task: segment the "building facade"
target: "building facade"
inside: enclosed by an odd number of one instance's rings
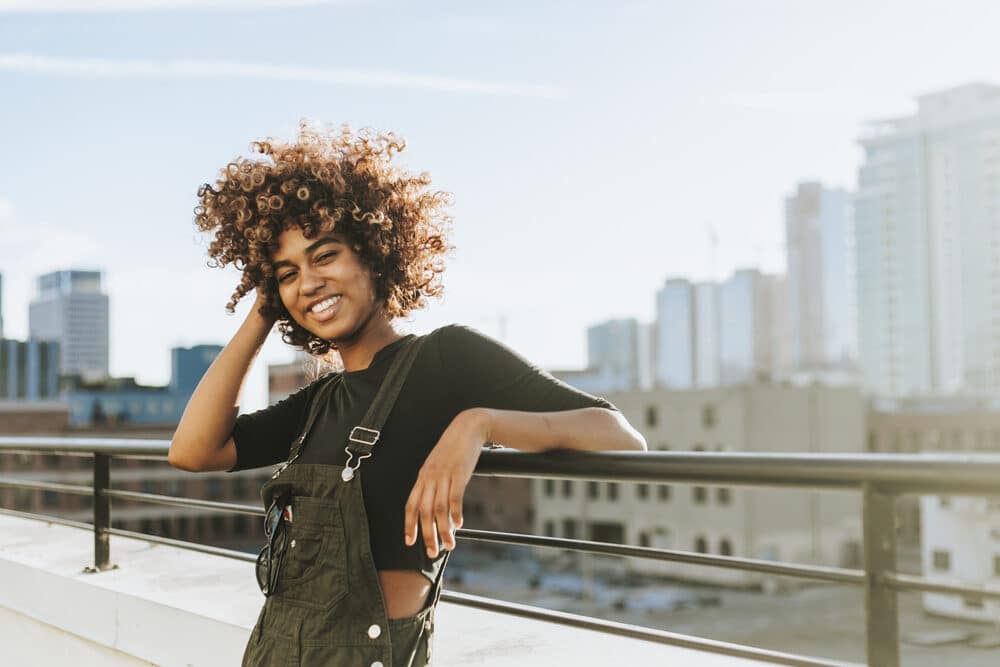
[[[788,300],[792,362],[797,369],[820,369],[853,366],[857,353],[857,333],[855,269],[853,226],[849,192],[840,188],[828,188],[814,181],[798,184],[794,193],[785,200],[785,216]]]
[[[537,480],[534,487],[536,502],[535,530],[541,534],[715,554],[831,565],[857,566],[860,555],[860,501],[858,494],[840,491],[808,491],[774,488],[741,488],[670,483],[660,484],[613,483],[566,480]],[[857,453],[864,450],[865,405],[858,387],[798,387],[767,384],[704,390],[626,392],[607,396],[643,434],[652,451]],[[636,572],[731,585],[753,585],[763,580],[760,574],[636,559],[627,565]]]
[[[871,123],[859,141],[866,153],[858,174],[858,189],[854,200],[856,236],[860,365],[867,390],[879,396],[899,396],[967,392],[997,392],[1000,388],[1000,272],[994,271],[1000,260],[1000,155],[1000,87],[974,84],[918,97],[916,115]]]
[[[656,343],[655,350],[656,362],[655,385],[661,387],[682,389],[694,387],[695,378],[695,336],[694,289],[691,283],[685,279],[669,279],[656,295]]]
[[[606,321],[586,328],[587,343],[588,369],[592,371],[594,376],[602,379],[603,387],[600,392],[633,390],[639,388],[640,378],[640,350],[639,345],[640,325],[636,319],[617,319]]]
[[[176,424],[180,419],[195,387],[223,347],[216,345],[202,345],[191,348],[175,348],[171,349],[172,373],[170,383],[166,386],[146,386],[138,384],[133,378],[108,378],[95,382],[86,382],[79,378],[67,380],[67,386],[62,396],[70,409],[70,424],[76,427],[129,424],[150,426]]]
[[[35,401],[53,399],[59,395],[59,344],[54,341],[42,341],[36,340],[22,341],[0,338],[0,401]]]
[[[60,358],[60,373],[67,375],[78,375],[88,382],[101,380],[109,376],[109,297],[101,291],[101,271],[62,270],[42,275],[37,279],[35,296],[29,305],[29,339],[59,342]]]

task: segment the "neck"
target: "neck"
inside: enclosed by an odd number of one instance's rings
[[[368,368],[376,353],[386,346],[402,338],[402,334],[398,333],[393,326],[392,322],[383,317],[373,317],[351,340],[343,341],[337,341],[337,349],[340,355],[345,371],[351,372]]]

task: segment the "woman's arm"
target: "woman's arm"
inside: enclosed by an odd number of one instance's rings
[[[601,408],[585,408],[555,412],[530,412],[481,408],[472,408],[457,414],[423,464],[405,507],[405,544],[410,545],[416,543],[418,520],[429,557],[437,557],[439,535],[445,549],[455,549],[454,530],[463,525],[462,504],[464,493],[485,443],[497,443],[527,451],[541,451],[550,449],[646,451],[646,441],[617,411]]]
[[[232,434],[238,410],[239,394],[251,366],[274,324],[274,319],[264,317],[259,313],[260,294],[246,319],[209,368],[197,386],[189,401],[171,442],[167,460],[174,467],[191,471],[230,470],[238,461]]]
[[[555,412],[531,412],[477,408],[465,411],[459,417],[483,421],[487,442],[500,444],[525,451],[541,451],[549,449],[565,449],[590,451],[611,450],[646,450],[645,438],[630,425],[619,411],[593,407]]]

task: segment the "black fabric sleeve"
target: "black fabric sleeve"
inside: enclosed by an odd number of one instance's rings
[[[232,435],[237,453],[237,463],[229,472],[273,465],[285,461],[289,455],[291,442],[298,436],[303,424],[315,383],[303,388],[271,406],[254,412],[241,415],[237,417]]]
[[[615,410],[614,406],[605,399],[593,396],[568,385],[535,366],[511,349],[473,329],[457,325],[449,325],[438,330],[442,367],[455,389],[455,396],[463,408],[479,407],[536,412],[559,411],[591,407],[598,407]]]

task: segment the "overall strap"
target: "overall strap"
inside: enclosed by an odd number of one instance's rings
[[[411,367],[424,341],[424,337],[415,337],[404,342],[394,358],[388,372],[361,423],[353,428],[348,436],[347,451],[360,459],[369,456],[380,437],[380,432],[393,408]]]

